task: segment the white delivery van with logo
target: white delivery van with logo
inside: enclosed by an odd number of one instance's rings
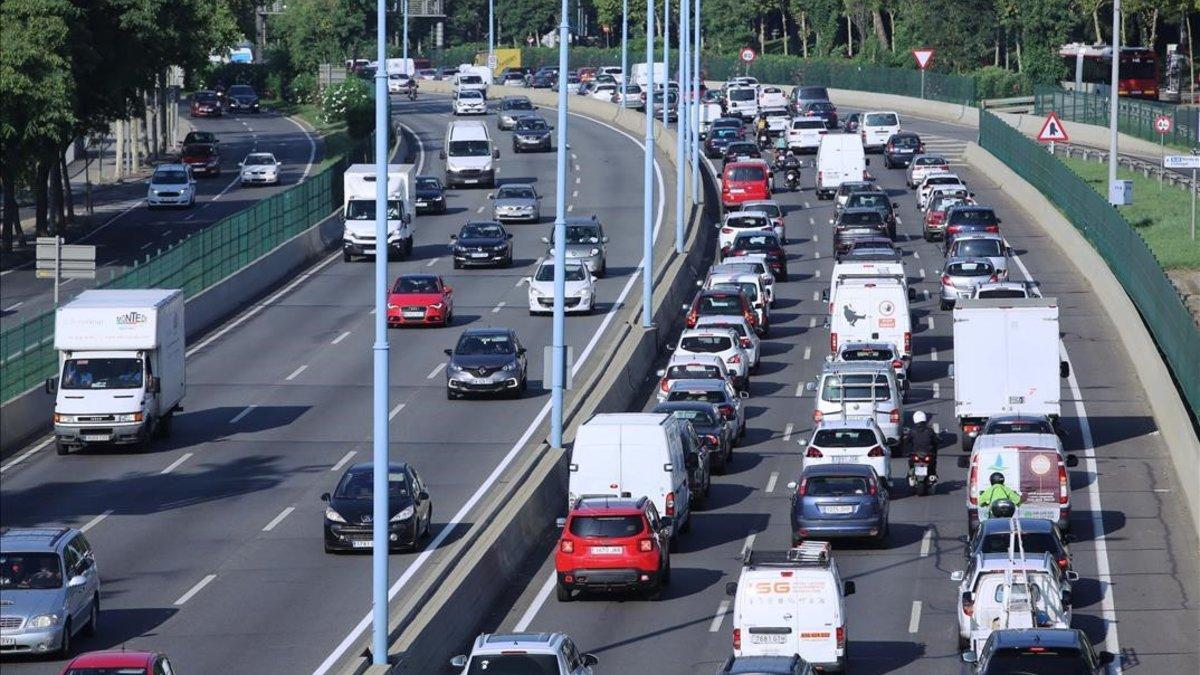
[[[845,666],[847,625],[844,597],[855,593],[854,581],[842,581],[828,542],[808,541],[787,551],[757,551],[750,549],[745,553],[739,581],[726,584],[726,593],[735,597],[733,620],[733,650],[735,656],[787,656],[798,654],[807,662],[820,669],[841,671]]]
[[[990,475],[1000,472],[1005,478],[1004,484],[1022,495],[1015,515],[1021,518],[1036,518],[1054,521],[1061,530],[1068,531],[1071,507],[1070,496],[1070,482],[1067,469],[1078,465],[1078,459],[1074,454],[1063,454],[1060,440],[1055,435],[1022,433],[979,437],[968,459],[962,455],[959,462],[969,468],[966,490],[969,532],[974,533],[982,520],[988,519],[990,512],[980,507],[978,501],[980,494],[990,486]]]
[[[908,287],[901,276],[888,276],[844,275],[834,283],[831,302],[830,331],[830,352],[835,355],[839,345],[852,341],[890,342],[899,348],[904,358],[912,358],[912,333]]]

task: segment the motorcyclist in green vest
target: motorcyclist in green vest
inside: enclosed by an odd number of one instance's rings
[[[1016,491],[1010,488],[1004,484],[1005,478],[1004,474],[1000,472],[995,472],[990,475],[990,483],[989,487],[981,491],[978,500],[979,509],[988,509],[993,502],[1000,500],[1007,500],[1011,502],[1014,507],[1019,506],[1021,501],[1021,495]]]

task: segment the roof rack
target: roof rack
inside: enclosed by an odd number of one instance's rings
[[[743,555],[743,564],[747,566],[765,566],[798,567],[803,566],[828,567],[832,559],[831,543],[824,541],[805,541],[798,546],[782,551],[775,550],[767,551],[757,551],[752,548],[748,548]]]

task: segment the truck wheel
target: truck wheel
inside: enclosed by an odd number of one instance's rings
[[[158,436],[162,438],[170,438],[174,412],[171,412],[162,417],[158,425],[157,432]]]
[[[344,250],[342,256],[343,262],[350,262],[352,261],[352,257],[350,253],[349,252]]]
[[[68,455],[70,451],[70,447],[64,442],[60,439],[55,439],[55,443],[56,453],[63,456]]]
[[[405,240],[405,256],[411,256],[414,246],[412,237],[411,236]]]

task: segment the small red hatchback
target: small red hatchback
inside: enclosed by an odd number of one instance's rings
[[[83,654],[72,659],[63,670],[61,675],[94,675],[98,674],[111,675],[174,675],[175,672],[166,655],[153,652],[125,651],[102,651]]]
[[[657,601],[670,578],[670,567],[667,526],[661,522],[653,502],[649,498],[623,499],[604,497],[584,497],[576,501],[565,521],[555,556],[557,579],[557,597],[559,601],[571,601],[573,591],[640,591]]]
[[[389,326],[428,325],[448,326],[453,318],[453,289],[444,283],[440,276],[429,274],[404,274],[397,278],[387,300],[387,321]]]
[[[764,161],[759,160],[729,162],[723,167],[721,185],[721,200],[723,208],[730,210],[744,202],[766,200],[771,198],[770,181],[770,169]]]

